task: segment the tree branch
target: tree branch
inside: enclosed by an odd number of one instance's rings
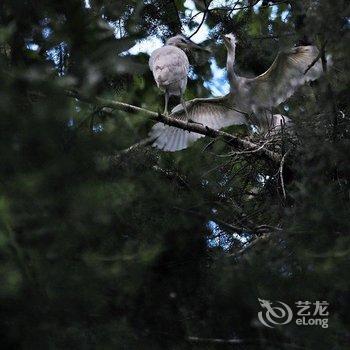
[[[192,336],[188,336],[187,340],[192,343],[223,344],[257,344],[262,345],[262,343],[265,344],[269,344],[273,345],[274,344],[270,342],[265,339],[246,339],[234,338],[230,339],[214,338],[203,338]],[[280,343],[279,345],[283,348],[287,347],[293,349],[307,349],[303,347],[296,344],[290,343]]]
[[[246,252],[250,250],[258,244],[266,241],[271,237],[271,234],[264,234],[260,236],[251,241],[250,243],[238,251],[233,253],[227,254],[230,256],[235,258],[239,257],[245,253]]]
[[[83,102],[90,103],[102,107],[107,107],[113,110],[120,110],[137,112],[141,112],[147,115],[156,121],[185,130],[207,136],[213,138],[222,138],[227,143],[232,146],[251,151],[252,149],[256,149],[255,154],[267,160],[269,160],[279,164],[281,160],[281,156],[278,154],[265,148],[259,148],[259,146],[248,140],[239,138],[235,136],[220,130],[216,130],[200,124],[187,122],[170,117],[139,107],[118,101],[114,101],[98,97],[85,97],[76,92],[71,91],[67,91],[66,94]]]
[[[317,62],[322,56],[324,54],[325,48],[327,41],[326,41],[323,43],[318,55],[316,57],[307,68],[304,73],[304,75],[307,74],[307,73]]]
[[[203,218],[213,221],[229,230],[233,233],[235,233],[240,234],[249,232],[249,228],[242,227],[228,223],[220,219],[214,215],[205,214],[194,210],[181,208],[177,207],[174,207],[174,209],[192,214],[197,216]]]
[[[244,342],[242,339],[235,338],[233,339],[229,339],[211,338],[201,338],[192,336],[188,336],[188,341],[198,343],[202,343],[221,344],[240,344]]]
[[[205,0],[204,0],[205,8],[205,10],[204,10],[202,19],[196,30],[190,35],[189,39],[190,39],[195,35],[196,35],[204,23],[207,15],[210,10],[209,9],[210,1],[208,5]]]
[[[283,168],[286,156],[287,156],[290,151],[290,148],[283,156],[281,160],[279,171],[281,184],[283,196],[286,201],[286,194],[284,182],[283,173]]]

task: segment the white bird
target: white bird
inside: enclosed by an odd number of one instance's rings
[[[230,87],[230,92],[225,96],[218,98],[199,98],[186,102],[186,110],[181,104],[175,107],[169,116],[185,121],[189,118],[193,121],[215,129],[218,129],[232,125],[247,124],[251,122],[246,118],[246,114],[256,113],[258,121],[262,127],[266,118],[271,127],[276,130],[280,128],[282,122],[289,127],[291,123],[290,119],[284,116],[271,114],[270,110],[291,96],[299,86],[308,81],[317,79],[322,74],[322,67],[320,61],[314,62],[318,56],[318,49],[314,46],[301,46],[280,52],[271,66],[266,72],[255,78],[246,78],[237,76],[234,70],[236,42],[236,37],[232,34],[224,35],[224,42],[227,49],[227,70]],[[156,138],[152,145],[165,151],[175,151],[187,148],[193,142],[204,135],[193,133],[157,122],[152,129],[149,136]]]
[[[296,47],[280,52],[268,70],[264,73],[254,78],[248,78],[237,76],[234,69],[235,59],[235,53],[237,40],[233,34],[223,36],[225,45],[228,51],[227,62],[228,77],[230,85],[231,91],[234,95],[235,101],[238,109],[259,114],[260,111],[270,110],[290,97],[300,86],[309,81],[316,80],[322,73],[322,65],[319,58],[315,63],[315,59],[319,57],[319,50],[314,46],[302,46]]]
[[[176,35],[176,36],[169,38],[164,46],[152,52],[149,62],[149,66],[152,72],[158,87],[165,92],[165,105],[164,114],[167,114],[169,96],[180,96],[182,105],[184,105],[183,94],[185,92],[187,84],[187,78],[189,70],[189,61],[185,52],[186,50],[195,49],[207,50],[193,42],[182,35]]]

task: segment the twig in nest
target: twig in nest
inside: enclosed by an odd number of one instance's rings
[[[285,161],[286,156],[287,156],[290,151],[289,149],[283,156],[280,163],[279,171],[281,183],[282,190],[284,199],[286,200],[286,193],[284,183],[283,172],[283,168]]]

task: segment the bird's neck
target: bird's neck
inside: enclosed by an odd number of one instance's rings
[[[234,92],[238,90],[238,77],[235,73],[234,69],[235,59],[235,46],[233,46],[229,48],[227,52],[227,63],[226,65],[228,77],[230,85],[230,88],[231,92]]]

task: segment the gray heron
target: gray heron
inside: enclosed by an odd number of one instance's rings
[[[227,62],[226,67],[231,91],[227,95],[217,98],[197,98],[186,102],[185,106],[179,105],[172,110],[170,117],[186,121],[190,120],[202,124],[211,128],[218,129],[232,125],[250,124],[246,116],[255,113],[259,124],[270,124],[276,130],[281,127],[281,122],[290,126],[290,119],[280,115],[265,114],[269,111],[290,97],[300,86],[309,81],[317,79],[322,74],[322,66],[319,60],[315,61],[318,56],[318,49],[314,46],[301,46],[280,52],[268,70],[264,73],[255,78],[247,78],[238,76],[235,71],[236,37],[232,34],[222,36],[227,50]],[[157,122],[152,129],[149,136],[156,138],[152,145],[165,151],[177,151],[186,148],[196,140],[204,136]]]
[[[196,44],[189,39],[182,35],[176,35],[176,36],[169,38],[166,42],[164,46],[152,52],[149,61],[149,66],[152,72],[157,85],[165,94],[165,103],[164,114],[168,115],[168,101],[170,96],[179,96],[186,111],[186,106],[184,105],[183,94],[186,89],[187,83],[187,78],[189,70],[189,61],[185,52],[188,50],[200,50],[209,51]]]

